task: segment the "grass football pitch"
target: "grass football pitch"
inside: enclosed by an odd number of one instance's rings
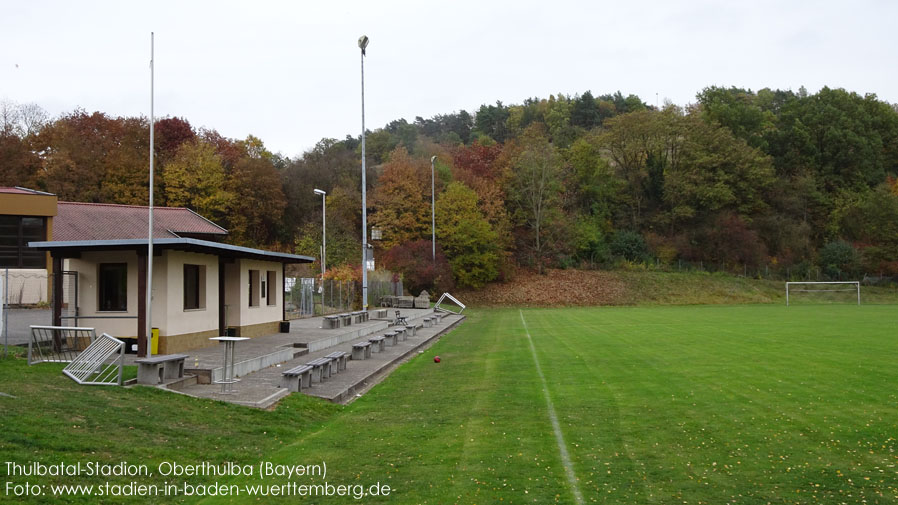
[[[365,502],[404,503],[735,503],[890,503],[898,501],[898,425],[896,312],[893,306],[826,306],[794,307],[754,306],[505,310],[473,311],[467,322],[420,358],[408,364],[322,429],[277,453],[280,460],[327,460],[334,482],[389,482],[393,490],[389,498],[366,497]],[[548,409],[551,401],[562,436],[555,436]],[[439,353],[440,365],[428,358]],[[537,360],[546,382],[538,376]]]
[[[471,311],[466,322],[349,406],[334,408],[295,394],[274,412],[259,412],[144,389],[105,393],[122,410],[135,400],[153,418],[131,430],[115,428],[101,455],[110,461],[137,460],[145,450],[151,460],[203,461],[297,465],[326,462],[328,483],[369,487],[376,483],[390,486],[390,496],[341,497],[260,497],[266,503],[477,503],[740,503],[898,503],[898,341],[895,305],[751,306],[549,309],[500,309]],[[98,458],[69,448],[91,446],[80,438],[85,425],[102,424],[101,411],[76,402],[76,389],[54,375],[51,390],[63,390],[52,405],[10,403],[4,443],[15,459],[28,458],[22,447],[48,461]],[[55,411],[76,410],[81,419],[75,429],[56,423],[52,433],[42,433],[38,417]],[[254,478],[184,478],[180,480],[243,486],[285,483],[287,478]],[[243,492],[238,496],[180,496],[167,502],[244,503],[256,500]],[[227,419],[227,423],[202,423],[203,439],[183,432],[184,419]],[[172,424],[179,428],[165,432],[170,442],[147,445],[146,439],[159,440],[150,430]],[[23,374],[7,367],[7,381]],[[294,478],[295,483],[321,483],[318,479]],[[32,370],[33,381],[52,380]],[[124,501],[156,503],[159,498]],[[27,439],[9,430],[30,432]]]

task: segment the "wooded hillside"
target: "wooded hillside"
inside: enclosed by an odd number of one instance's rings
[[[868,273],[898,276],[898,108],[875,97],[825,87],[817,93],[709,87],[697,95],[697,102],[684,108],[669,103],[657,110],[633,95],[562,95],[529,99],[520,104],[483,105],[474,114],[463,111],[413,121],[397,120],[366,135],[369,224],[383,232],[383,239],[374,242],[378,264],[405,273],[407,287],[478,287],[507,275],[513,266],[544,268],[601,268],[623,261],[662,264],[700,263],[740,273],[752,269],[799,278],[813,268],[831,279]],[[312,189],[327,190],[328,266],[360,263],[360,138],[325,139],[295,160],[267,151],[261,138],[229,139],[176,117],[156,121],[156,205],[186,206],[229,229],[233,243],[277,248],[317,257],[321,240],[321,199]],[[132,204],[147,204],[149,128],[147,118],[121,118],[79,110],[51,119],[36,105],[5,103],[0,108],[0,185],[29,187],[56,193],[61,200]],[[430,262],[430,157],[436,156],[436,225],[438,262]]]

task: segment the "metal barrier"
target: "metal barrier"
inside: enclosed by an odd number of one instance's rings
[[[95,328],[79,327],[47,326],[32,325],[28,348],[28,365],[43,362],[71,362],[96,340]]]
[[[104,333],[85,349],[68,365],[63,369],[63,373],[82,385],[123,385],[122,370],[124,362],[125,346],[124,342]]]
[[[433,310],[441,310],[458,314],[461,314],[466,307],[466,306],[446,291],[439,299],[435,305]],[[457,313],[445,308],[439,306],[447,298],[459,307],[461,308]]]

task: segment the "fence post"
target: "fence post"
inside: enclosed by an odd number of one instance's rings
[[[3,310],[2,318],[3,322],[4,344],[4,358],[6,358],[8,351],[8,304],[9,282],[9,268],[5,268],[5,277],[3,285],[3,302],[0,306],[0,310]]]

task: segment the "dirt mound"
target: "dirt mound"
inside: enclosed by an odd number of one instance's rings
[[[502,283],[493,283],[478,291],[459,292],[459,299],[472,306],[578,306],[619,305],[625,302],[627,290],[626,285],[614,272],[566,270],[549,270],[543,275],[532,272],[519,271],[512,280]]]

